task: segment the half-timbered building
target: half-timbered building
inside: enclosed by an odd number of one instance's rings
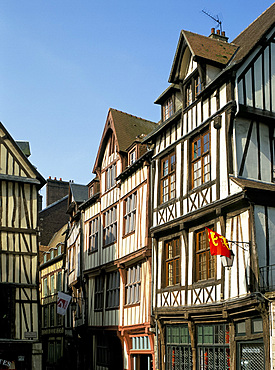
[[[7,368],[42,369],[42,348],[39,338],[39,308],[38,271],[38,190],[46,183],[44,179],[30,162],[26,156],[1,123],[0,124],[0,295],[1,299],[0,312],[0,354],[1,364]]]
[[[151,234],[153,238],[153,314],[156,321],[156,368],[169,370],[176,369],[269,369],[275,367],[270,351],[273,339],[270,334],[274,328],[274,319],[269,316],[269,310],[274,311],[271,295],[265,293],[274,290],[274,225],[275,221],[274,182],[275,71],[275,3],[230,43],[224,33],[213,29],[209,38],[187,31],[181,31],[169,79],[170,86],[155,102],[161,106],[162,122],[144,141],[154,149],[152,161],[152,221]],[[205,227],[214,230],[228,239],[235,257],[232,267],[226,268],[219,256],[211,256]]]
[[[150,318],[151,311],[151,245],[149,235],[149,210],[148,206],[149,188],[149,157],[151,153],[147,151],[147,147],[141,143],[144,137],[156,127],[154,123],[122,112],[111,108],[108,113],[94,168],[95,178],[89,185],[89,199],[79,207],[83,211],[84,233],[83,274],[86,283],[89,339],[93,349],[93,363],[91,368],[99,370],[116,369],[151,369],[154,358],[154,344]]]

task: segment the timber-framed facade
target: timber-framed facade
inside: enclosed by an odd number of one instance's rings
[[[157,324],[157,368],[171,370],[178,368],[185,369],[242,369],[246,366],[269,369],[273,360],[270,351],[273,340],[269,330],[273,326],[268,310],[275,310],[267,292],[273,291],[273,252],[272,232],[274,205],[272,200],[275,188],[273,175],[274,147],[273,133],[275,120],[274,90],[274,36],[275,8],[274,4],[256,20],[230,44],[224,33],[212,31],[209,38],[187,31],[181,32],[169,79],[170,86],[156,101],[162,108],[162,121],[156,130],[146,137],[145,142],[154,148],[152,160],[152,219],[151,234],[153,238],[153,314]],[[235,256],[233,266],[229,269],[224,267],[219,256],[211,256],[205,229],[210,227],[228,239]]]
[[[0,122],[0,292],[1,296],[0,333],[0,347],[1,359],[6,361],[7,366],[15,366],[19,368],[22,364],[26,369],[42,369],[42,347],[40,342],[39,323],[39,296],[38,273],[38,212],[39,190],[45,183],[44,179],[30,162],[19,146]]]

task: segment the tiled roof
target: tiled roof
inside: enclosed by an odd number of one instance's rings
[[[70,187],[73,200],[74,201],[78,203],[81,203],[87,200],[88,198],[88,188],[86,185],[82,185],[73,183],[70,183]]]
[[[142,139],[144,135],[146,135],[156,128],[157,124],[153,122],[125,113],[112,108],[111,107],[110,112],[112,116],[118,143],[119,151],[125,151],[133,142],[139,138]]]
[[[273,26],[275,25],[275,3],[274,3],[253,22],[233,40],[234,44],[239,46],[239,49],[234,57],[234,62],[237,62],[243,59],[254,47],[261,39],[266,32]]]
[[[226,65],[230,60],[233,56],[237,49],[236,45],[208,37],[204,36],[188,31],[182,31],[186,41],[191,50],[194,56],[208,60],[219,64]]]
[[[49,247],[56,247],[59,243],[63,243],[65,240],[65,233],[68,227],[66,223],[62,228],[55,233],[49,243]]]

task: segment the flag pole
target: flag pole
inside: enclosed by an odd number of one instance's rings
[[[244,247],[237,244],[248,244],[249,247],[250,243],[251,242],[242,242],[229,240],[227,241],[236,245],[236,246],[246,251],[249,250]]]

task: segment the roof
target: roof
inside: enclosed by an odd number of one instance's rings
[[[183,30],[182,33],[193,55],[193,56],[205,59],[219,64],[226,65],[230,60],[232,58],[238,47],[234,44],[219,40],[215,39],[188,31]]]
[[[69,187],[70,185],[70,190],[72,198],[72,201],[74,201],[77,203],[81,203],[87,200],[88,198],[88,187],[85,185],[76,184],[71,182],[70,181]]]
[[[31,155],[30,146],[29,142],[27,141],[16,141],[17,144],[27,158],[28,157]]]
[[[119,111],[111,108],[110,111],[112,115],[114,126],[119,148],[119,151],[124,151],[136,140],[138,136],[142,138],[142,135],[146,135],[152,131],[157,125],[156,123],[134,116],[130,114]]]
[[[230,175],[230,179],[243,189],[251,189],[267,191],[275,191],[275,184],[271,183],[267,183],[260,181],[247,179],[231,176]]]
[[[262,38],[271,28],[271,27],[275,25],[275,2],[264,12],[255,20],[243,31],[233,40],[234,44],[240,46],[234,58],[234,62],[238,62],[240,61],[249,54]]]
[[[110,130],[113,131],[117,141],[117,147],[118,152],[126,152],[133,142],[144,137],[153,130],[157,127],[157,123],[138,117],[132,115],[112,108],[110,108],[108,112],[107,119],[104,128],[95,163],[93,171],[95,174],[97,166],[99,168],[107,142]]]
[[[61,227],[61,229],[56,232],[53,236],[49,243],[49,247],[52,248],[57,246],[58,244],[66,242],[65,241],[65,233],[68,227],[66,223],[65,225]]]

